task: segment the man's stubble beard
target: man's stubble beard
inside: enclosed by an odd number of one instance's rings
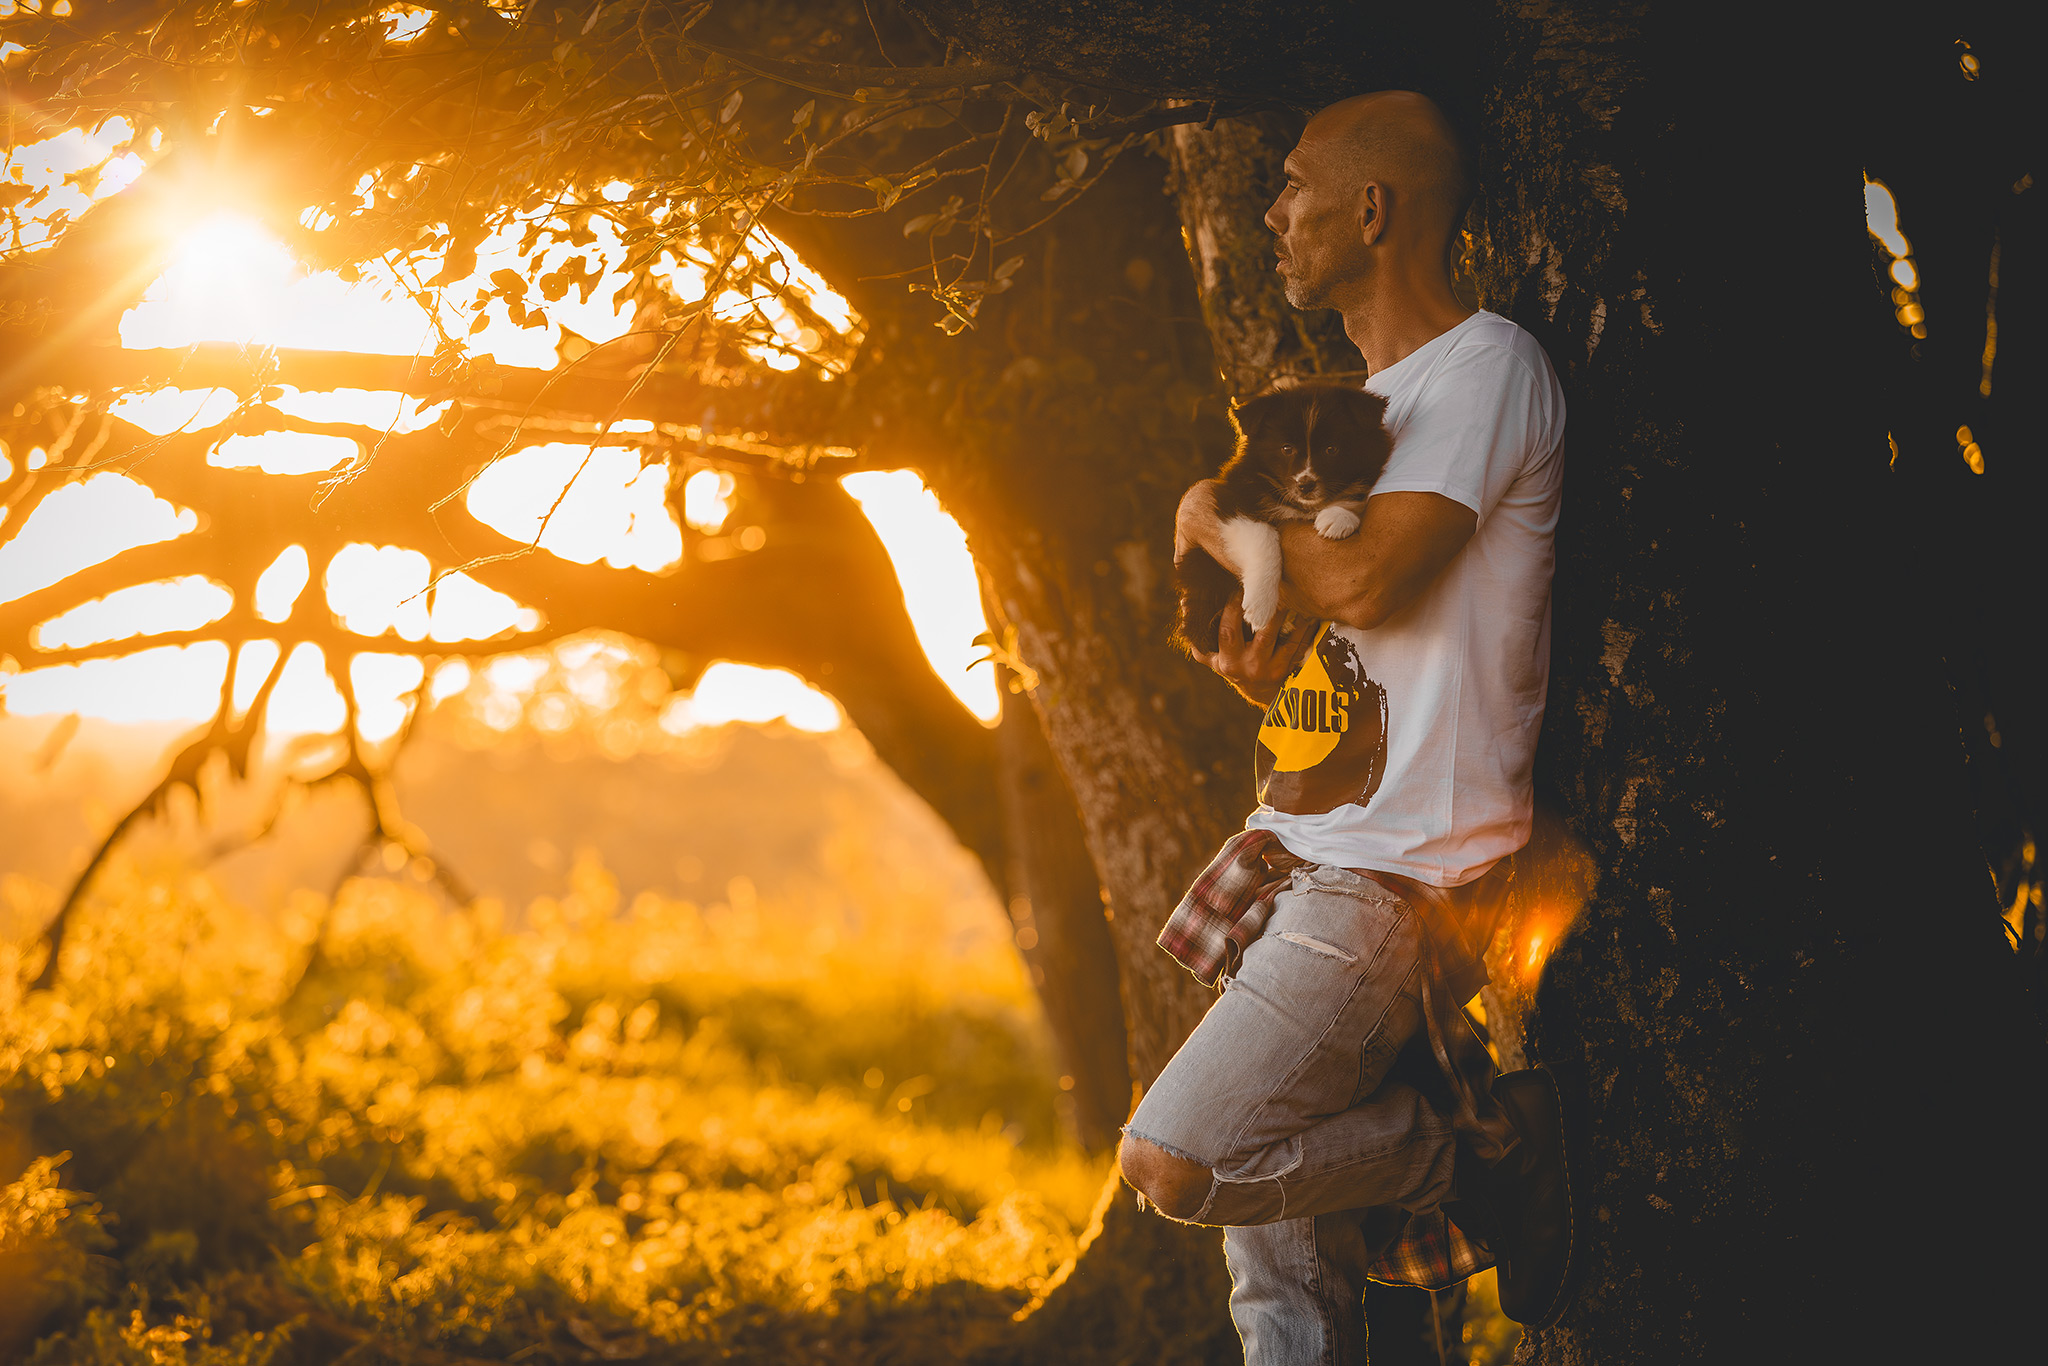
[[[1323,296],[1324,292],[1311,282],[1298,280],[1289,274],[1283,277],[1283,296],[1288,304],[1298,310],[1315,310],[1329,306]]]
[[[1313,309],[1324,306],[1316,301],[1320,292],[1312,281],[1306,281],[1285,269],[1280,274],[1280,297],[1297,309]]]
[[[1305,272],[1306,263],[1298,256],[1289,255],[1288,261],[1292,269],[1281,270],[1283,296],[1289,305],[1299,310],[1309,311],[1333,307],[1327,271],[1317,275],[1310,275]]]

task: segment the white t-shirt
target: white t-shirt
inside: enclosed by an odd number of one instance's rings
[[[1246,825],[1272,830],[1292,853],[1315,862],[1396,872],[1439,887],[1467,884],[1527,842],[1531,825],[1533,758],[1546,697],[1554,536],[1561,500],[1564,400],[1547,356],[1531,336],[1506,318],[1482,311],[1370,378],[1364,388],[1387,398],[1393,453],[1373,495],[1409,490],[1442,494],[1470,508],[1479,516],[1475,535],[1415,603],[1371,632],[1326,623],[1262,723],[1256,757],[1260,805]]]

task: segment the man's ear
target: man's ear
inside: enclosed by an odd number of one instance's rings
[[[1385,187],[1375,181],[1368,181],[1360,188],[1358,202],[1358,228],[1363,245],[1372,246],[1384,233],[1387,198]]]

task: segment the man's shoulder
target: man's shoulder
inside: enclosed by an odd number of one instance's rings
[[[1546,352],[1533,335],[1514,321],[1501,315],[1482,310],[1466,322],[1453,340],[1452,354],[1471,360],[1491,360],[1505,364],[1519,362],[1541,383],[1555,384],[1554,372]]]

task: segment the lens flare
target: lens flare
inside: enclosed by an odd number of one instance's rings
[[[704,469],[692,474],[684,484],[684,517],[691,527],[707,534],[718,534],[732,510],[732,497],[736,483],[730,474],[718,470]]]
[[[1589,903],[1600,873],[1585,845],[1573,835],[1557,812],[1538,806],[1529,843],[1515,857],[1508,912],[1488,955],[1495,986],[1505,996],[1525,1002],[1532,1000],[1545,967]]]

